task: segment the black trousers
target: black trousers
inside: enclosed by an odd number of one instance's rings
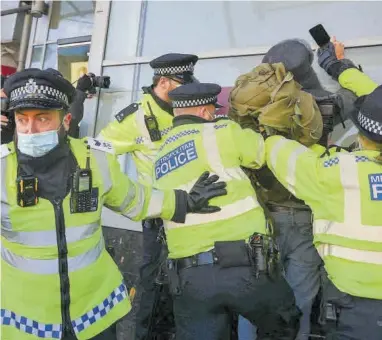
[[[163,244],[158,239],[159,230],[162,223],[160,219],[153,220],[145,220],[143,226],[143,242],[144,254],[143,265],[140,271],[140,277],[142,292],[139,309],[136,316],[136,340],[146,340],[148,333],[150,320],[152,315],[155,302],[158,292],[155,281],[159,272],[162,261],[166,261],[163,255]],[[161,311],[162,314],[167,312],[165,311]]]
[[[336,307],[338,315],[336,326],[334,330],[327,335],[327,340],[382,340],[382,300],[371,299],[353,296],[340,291],[334,285],[329,279],[324,287],[326,295],[326,301],[331,303]]]
[[[293,293],[283,277],[272,280],[262,273],[257,279],[251,267],[242,267],[222,268],[218,265],[206,265],[180,270],[180,279],[181,295],[173,296],[176,331],[176,339],[187,340],[230,340],[231,324],[231,311],[240,314],[257,326],[257,340],[294,340],[298,331],[300,314],[300,310],[296,307]]]
[[[103,331],[103,332],[92,338],[89,340],[117,340],[116,325],[117,324],[114,324],[107,329]]]

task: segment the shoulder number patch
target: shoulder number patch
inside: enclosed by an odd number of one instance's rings
[[[137,103],[133,103],[128,106],[120,111],[119,113],[115,115],[115,117],[120,124],[126,117],[135,112],[138,110],[139,104]]]
[[[2,144],[0,150],[0,158],[4,158],[8,156],[10,154],[14,152],[8,148],[7,144]]]
[[[110,153],[114,153],[114,149],[111,143],[101,140],[99,140],[91,138],[87,138],[87,143],[90,147],[90,148],[106,152]]]
[[[382,201],[382,173],[378,173],[380,174],[370,174],[369,176],[369,180],[370,190],[371,200],[375,200]]]
[[[155,175],[157,180],[167,174],[198,158],[196,150],[194,141],[190,141],[183,144],[165,155],[158,160],[155,164]]]

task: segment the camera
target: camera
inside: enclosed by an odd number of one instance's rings
[[[8,124],[2,128],[9,130],[14,130],[15,126],[15,124],[14,115],[9,113],[8,109],[9,105],[9,101],[8,98],[2,97],[1,98],[1,115],[3,115],[7,117],[8,119]]]
[[[109,88],[111,83],[110,77],[108,76],[96,76],[96,75],[92,73],[88,73],[88,75],[92,83],[91,88],[88,92],[92,94],[95,94],[96,92],[96,87],[101,88]]]

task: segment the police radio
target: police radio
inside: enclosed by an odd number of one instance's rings
[[[156,141],[160,141],[161,139],[161,134],[159,128],[158,122],[155,116],[152,111],[150,103],[148,101],[148,107],[150,112],[150,116],[144,116],[146,126],[148,130],[150,137],[151,141],[155,142]]]
[[[88,153],[86,163],[86,168],[82,169],[78,167],[73,175],[72,182],[72,189],[70,205],[71,209],[71,213],[81,213],[88,212],[92,211],[92,172],[90,168],[90,146],[88,146]]]

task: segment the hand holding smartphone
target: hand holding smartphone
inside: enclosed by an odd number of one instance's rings
[[[330,37],[326,30],[324,28],[322,24],[318,24],[309,30],[310,33],[313,38],[319,47],[322,47],[326,45],[330,42]]]

